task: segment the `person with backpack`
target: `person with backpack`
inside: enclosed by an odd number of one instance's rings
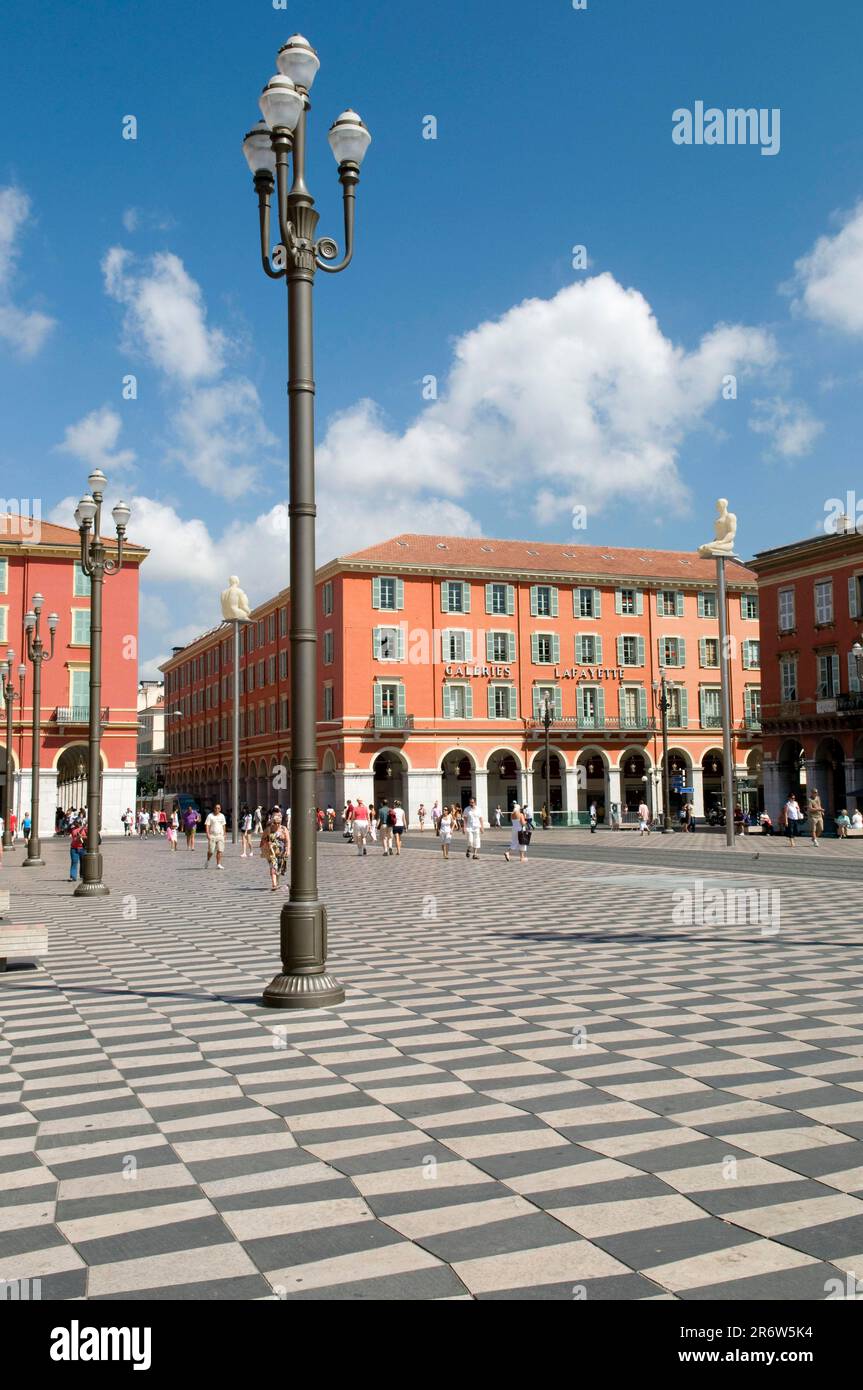
[[[393,854],[393,829],[390,819],[390,808],[384,795],[379,805],[377,813],[377,823],[380,834],[381,846],[384,856]]]
[[[86,828],[80,824],[74,824],[70,834],[70,867],[69,880],[73,882],[77,881],[82,858],[86,847]]]

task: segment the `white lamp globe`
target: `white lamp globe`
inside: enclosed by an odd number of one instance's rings
[[[328,134],[328,139],[337,164],[352,162],[360,165],[371,142],[371,135],[358,114],[350,109],[342,113],[333,124]]]
[[[261,120],[245,135],[243,142],[243,152],[253,176],[260,172],[267,172],[275,179],[276,165],[275,155],[272,149],[270,137],[270,131],[265,121]]]
[[[303,99],[292,81],[287,77],[277,73],[269,81],[263,90],[259,103],[266,124],[273,129],[285,129],[291,132],[295,129],[303,106]]]
[[[320,61],[316,52],[301,34],[293,34],[277,54],[277,65],[279,72],[292,80],[295,85],[305,91],[310,90],[320,66]]]

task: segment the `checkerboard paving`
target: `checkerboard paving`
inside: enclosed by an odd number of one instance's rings
[[[476,864],[457,851],[445,863],[427,831],[423,851],[359,857],[335,835],[320,837],[321,890],[330,912],[330,967],[348,987],[343,1007],[295,1013],[263,1009],[259,994],[277,967],[279,894],[270,893],[265,865],[229,847],[226,872],[204,871],[202,849],[172,853],[162,841],[105,843],[107,899],[72,900],[63,844],[49,843],[45,870],[23,873],[9,853],[0,880],[13,891],[11,920],[48,923],[51,949],[41,968],[11,968],[0,982],[0,1280],[40,1280],[43,1299],[817,1299],[863,1275],[863,977],[858,911],[835,846],[787,876],[777,847],[752,882],[781,893],[782,926],[677,924],[672,908],[680,888],[747,886],[751,855],[685,848],[689,869],[679,867],[680,843],[605,834],[507,865],[493,835]]]

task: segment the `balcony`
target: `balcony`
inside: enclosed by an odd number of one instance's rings
[[[51,717],[51,722],[64,726],[75,725],[89,726],[90,710],[88,704],[66,707],[57,707]],[[101,710],[100,722],[103,726],[109,722],[109,709],[106,707]]]
[[[373,728],[375,732],[407,732],[414,729],[414,715],[386,714],[376,713],[371,716],[368,722],[368,727]]]
[[[700,724],[702,728],[722,728],[722,718],[720,714],[714,715],[702,715],[700,719]]]
[[[560,731],[589,731],[600,730],[612,732],[624,732],[628,731],[649,732],[657,728],[657,719],[651,716],[628,718],[608,715],[593,717],[579,715],[561,717],[554,719],[552,727]],[[544,726],[538,718],[533,718],[529,722],[535,732],[544,732]]]

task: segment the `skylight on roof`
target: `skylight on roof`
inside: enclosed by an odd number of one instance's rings
[[[493,553],[493,547],[486,545],[482,545],[480,548],[482,552],[487,553]]]
[[[401,540],[397,540],[396,543],[400,548],[408,548],[408,542]]]
[[[437,542],[437,548],[442,550],[446,550],[449,548],[447,544],[443,542]]]

